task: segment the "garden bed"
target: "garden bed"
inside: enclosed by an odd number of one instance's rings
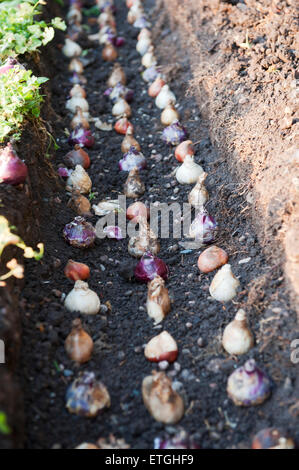
[[[70,88],[67,58],[62,55],[63,33],[59,33],[45,54],[41,56],[41,74],[49,76],[48,97],[43,110],[47,128],[55,137],[60,147],[51,165],[44,158],[43,130],[26,130],[21,145],[23,156],[30,166],[27,199],[15,189],[2,191],[5,210],[25,241],[33,246],[41,240],[45,246],[45,256],[41,262],[26,262],[25,283],[14,289],[14,297],[4,305],[17,306],[20,288],[23,337],[18,373],[24,396],[24,407],[26,419],[25,438],[22,429],[22,416],[15,415],[20,395],[12,403],[9,423],[19,434],[11,445],[33,448],[73,448],[84,442],[95,442],[101,437],[107,438],[110,434],[123,439],[133,448],[153,448],[154,438],[183,429],[197,437],[202,448],[229,448],[250,447],[253,434],[266,427],[278,426],[289,432],[298,444],[296,396],[298,377],[296,366],[290,362],[290,343],[296,336],[296,313],[290,300],[288,281],[284,278],[282,261],[274,261],[256,235],[245,176],[248,166],[235,164],[227,146],[223,152],[222,135],[215,120],[187,94],[194,58],[185,54],[185,45],[178,45],[178,29],[171,30],[161,5],[151,0],[145,0],[144,7],[155,25],[157,56],[180,103],[179,111],[192,139],[196,144],[196,159],[208,174],[206,185],[210,195],[208,209],[219,223],[218,244],[228,252],[233,271],[240,281],[242,289],[232,302],[221,304],[209,297],[208,288],[214,274],[200,275],[197,266],[198,250],[187,253],[178,243],[178,239],[162,239],[160,257],[169,265],[170,273],[167,285],[173,301],[172,310],[162,325],[176,340],[179,348],[179,358],[167,371],[179,388],[186,402],[185,416],[177,426],[165,426],[152,418],[143,404],[141,393],[141,380],[155,368],[144,358],[143,347],[162,328],[154,327],[145,310],[147,287],[129,279],[128,268],[134,263],[127,250],[128,240],[97,240],[92,249],[81,251],[66,244],[62,235],[63,227],[76,216],[67,204],[69,198],[55,174],[69,148],[65,131],[71,121],[64,105]],[[172,171],[178,166],[172,152],[161,140],[160,112],[146,92],[146,85],[141,77],[140,56],[135,50],[138,31],[126,22],[127,10],[124,1],[116,0],[117,32],[127,40],[119,52],[118,61],[125,70],[129,86],[135,93],[132,105],[135,134],[148,161],[148,168],[141,174],[147,188],[142,202],[185,202],[190,189],[177,184]],[[65,310],[62,299],[73,288],[62,272],[69,258],[88,264],[91,269],[90,287],[99,294],[102,304],[106,306],[98,316],[81,316],[85,329],[93,338],[96,350],[87,365],[77,367],[66,355],[64,343],[76,315]],[[88,172],[92,180],[95,203],[107,198],[116,199],[122,192],[127,175],[119,172],[120,147],[123,137],[113,132],[100,131],[92,127],[96,140],[94,147],[88,151],[92,164]],[[242,365],[248,357],[254,357],[274,380],[272,397],[259,407],[238,408],[229,400],[226,391],[227,378],[236,366]],[[80,370],[93,371],[105,384],[111,396],[111,408],[92,420],[69,414],[65,406],[65,391]],[[91,114],[105,122],[111,121],[111,103],[102,97],[113,66],[101,60],[102,48],[82,35],[78,41],[86,53],[87,65],[83,71],[87,80],[86,90]],[[221,347],[220,339],[222,330],[234,316],[239,307],[246,310],[256,341],[254,348],[241,359],[228,356]],[[10,330],[16,332],[18,345],[20,338],[19,316],[14,308],[15,315]],[[96,27],[86,16],[85,21],[96,32]],[[88,220],[95,224],[99,219],[94,216]],[[11,356],[14,368],[17,356]]]

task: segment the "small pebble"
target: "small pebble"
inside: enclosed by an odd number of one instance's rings
[[[191,354],[190,349],[186,348],[185,347],[182,351],[183,356],[184,355],[188,355]]]
[[[178,373],[181,369],[181,365],[177,362],[175,362],[174,364],[174,368]]]
[[[108,308],[107,306],[102,304],[100,308],[100,313],[104,314],[107,313],[108,309]]]
[[[249,262],[250,262],[251,258],[252,257],[247,257],[249,258],[245,258],[239,261],[238,264],[245,264]]]
[[[169,367],[169,363],[166,361],[160,361],[158,365],[160,370],[165,370]]]
[[[123,351],[119,351],[118,354],[118,358],[119,360],[123,360],[125,357],[125,353]]]
[[[205,342],[203,338],[201,336],[199,339],[198,337],[197,344],[197,345],[201,348],[205,346]]]
[[[66,377],[70,377],[74,375],[73,371],[66,369],[63,371],[63,375]]]
[[[192,328],[193,324],[192,326],[192,323],[188,322],[187,321],[186,326],[188,329]]]

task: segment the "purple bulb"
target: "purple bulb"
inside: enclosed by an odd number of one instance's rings
[[[65,226],[63,231],[63,235],[66,241],[71,245],[78,248],[87,248],[93,245],[95,241],[96,237],[96,233],[94,228],[92,224],[88,222],[82,217],[76,217],[73,221]]]
[[[176,146],[187,139],[188,135],[186,130],[181,124],[179,121],[175,121],[169,126],[164,129],[162,136],[162,140],[166,143],[173,146]]]
[[[164,261],[148,252],[144,255],[142,257],[135,269],[135,277],[138,281],[142,282],[147,283],[154,279],[157,276],[159,276],[166,280],[168,276],[169,272],[168,268]]]
[[[128,172],[137,167],[139,169],[137,170],[142,170],[146,168],[147,165],[146,160],[144,156],[140,151],[139,153],[135,147],[131,147],[130,149],[119,162],[119,167],[121,171],[126,171]]]

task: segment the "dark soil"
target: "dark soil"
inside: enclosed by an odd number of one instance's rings
[[[180,382],[186,401],[186,414],[177,427],[166,428],[169,433],[181,428],[198,435],[202,448],[248,447],[253,434],[262,428],[274,425],[284,427],[299,443],[299,435],[296,426],[295,392],[298,387],[298,370],[290,361],[290,342],[295,337],[296,315],[290,305],[280,263],[271,264],[262,249],[253,230],[242,189],[244,184],[231,172],[229,163],[213,148],[209,136],[208,127],[193,99],[186,96],[190,72],[188,59],[179,57],[177,67],[168,69],[171,83],[180,103],[180,111],[191,138],[197,145],[197,159],[208,173],[207,186],[210,196],[208,207],[219,223],[219,236],[216,243],[228,251],[233,271],[240,279],[242,290],[233,302],[223,306],[209,297],[208,287],[213,274],[201,277],[196,266],[198,251],[185,255],[172,248],[178,240],[161,240],[161,257],[169,264],[170,274],[167,286],[173,299],[172,311],[162,325],[177,340],[180,352],[176,366],[171,366],[168,371],[175,381]],[[23,342],[19,374],[25,396],[26,448],[73,448],[84,441],[93,442],[112,433],[125,439],[132,448],[153,448],[153,438],[165,434],[165,427],[153,420],[144,407],[141,395],[141,381],[154,367],[144,359],[142,346],[160,330],[154,327],[145,310],[146,286],[125,280],[121,274],[121,263],[132,263],[127,250],[127,241],[97,240],[94,249],[80,251],[67,245],[62,236],[63,227],[76,216],[67,206],[68,197],[63,189],[54,191],[51,183],[43,185],[38,222],[47,253],[40,264],[27,262],[26,283],[22,293],[23,315]],[[185,202],[190,188],[178,186],[169,175],[176,166],[170,150],[160,141],[160,113],[146,93],[146,86],[140,76],[140,57],[135,50],[137,33],[126,21],[127,12],[123,2],[118,0],[116,16],[119,34],[126,37],[126,44],[120,51],[119,61],[125,69],[129,86],[135,90],[132,121],[136,130],[136,136],[148,161],[148,169],[142,175],[147,189],[143,202]],[[96,316],[82,318],[85,328],[92,336],[96,345],[95,353],[88,365],[77,368],[68,358],[64,349],[64,341],[70,331],[72,320],[78,316],[65,311],[61,297],[72,289],[72,283],[65,279],[63,269],[69,258],[87,263],[93,272],[89,284],[100,296],[102,303],[111,303],[111,310]],[[236,365],[242,365],[248,357],[254,357],[271,376],[275,384],[272,396],[265,404],[257,408],[241,409],[234,406],[225,393],[227,378]],[[126,177],[117,170],[122,137],[113,132],[95,131],[96,143],[90,154],[93,163],[89,171],[93,184],[93,191],[97,193],[95,202],[120,194]],[[65,394],[67,387],[79,370],[94,371],[107,387],[111,396],[111,408],[93,421],[71,415],[65,409]],[[65,102],[70,88],[67,62],[58,48],[64,40],[62,35],[47,58],[46,67],[53,76],[50,83],[53,107],[57,115],[51,122],[60,146],[54,166],[58,166],[69,149],[64,131],[69,126],[70,118],[65,111]],[[112,66],[101,61],[101,49],[83,38],[79,41],[89,52],[87,56],[91,61],[85,72],[91,114],[105,121],[111,118],[111,104],[102,97]],[[229,358],[223,351],[219,341],[222,330],[241,306],[247,311],[258,344],[242,359]],[[154,6],[153,0],[144,2],[147,10]],[[244,265],[238,262],[249,256],[251,260]],[[170,66],[161,53],[161,63]],[[203,339],[203,347],[198,346],[198,338]],[[90,220],[96,224],[97,216]]]

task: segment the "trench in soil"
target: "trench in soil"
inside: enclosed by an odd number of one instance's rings
[[[26,416],[26,448],[73,448],[85,441],[92,442],[111,433],[124,439],[133,448],[153,448],[154,438],[182,428],[197,435],[203,448],[221,448],[250,445],[251,436],[265,426],[282,426],[296,439],[295,417],[288,412],[294,397],[296,373],[290,361],[289,340],[296,317],[290,306],[280,265],[273,266],[266,258],[253,231],[242,193],[242,183],[229,171],[229,166],[213,148],[209,139],[208,124],[201,117],[194,98],[185,95],[190,77],[188,59],[182,54],[178,73],[172,73],[171,87],[177,96],[182,120],[196,146],[197,161],[208,172],[207,185],[210,197],[207,207],[219,223],[217,243],[229,253],[233,272],[239,278],[242,288],[233,302],[223,305],[209,298],[208,288],[214,273],[200,276],[197,266],[198,251],[183,255],[176,239],[162,239],[160,256],[169,265],[170,274],[167,286],[173,299],[172,311],[161,326],[155,327],[147,315],[145,307],[147,287],[123,277],[123,267],[134,263],[127,250],[128,241],[98,240],[91,250],[81,251],[66,244],[62,236],[63,227],[76,216],[67,206],[68,196],[63,187],[53,192],[53,185],[43,187],[40,211],[40,222],[46,253],[42,263],[26,263],[26,283],[22,295],[23,307],[23,341],[19,374],[24,391],[24,404]],[[141,173],[147,192],[140,200],[144,202],[186,202],[190,188],[178,185],[170,174],[177,165],[172,151],[161,142],[160,113],[147,93],[147,87],[140,75],[140,57],[135,48],[138,32],[126,22],[127,9],[122,1],[116,1],[118,34],[126,38],[126,45],[119,50],[118,61],[125,70],[129,87],[134,89],[135,95],[132,106],[135,134],[148,161],[148,169]],[[186,401],[186,413],[179,425],[168,427],[154,421],[143,405],[141,390],[142,379],[155,368],[143,358],[143,345],[162,329],[167,330],[177,341],[179,348],[178,364],[170,366],[167,372],[173,380],[181,383],[181,391]],[[88,285],[99,294],[102,304],[110,302],[112,310],[94,317],[82,316],[83,326],[95,341],[95,351],[89,363],[77,368],[64,351],[64,342],[71,329],[71,321],[79,315],[65,311],[61,297],[72,289],[72,283],[65,278],[63,270],[68,258],[89,264],[92,274]],[[96,203],[108,197],[115,199],[120,194],[127,175],[120,173],[118,167],[122,137],[113,132],[103,132],[93,129],[97,143],[89,152],[92,164],[88,172],[93,182]],[[227,378],[236,365],[241,365],[250,357],[254,357],[274,380],[272,397],[262,406],[245,409],[236,408],[226,395]],[[107,387],[111,396],[111,408],[92,420],[69,414],[65,407],[65,391],[80,370],[94,371]],[[67,71],[68,63],[57,46],[65,40],[61,34],[46,59],[46,63],[53,76],[50,83],[53,107],[58,116],[51,124],[60,147],[53,164],[57,167],[69,149],[64,129],[69,127],[70,118],[65,109],[66,98],[71,87]],[[90,49],[87,57],[91,61],[83,72],[88,81],[86,88],[91,115],[100,117],[102,121],[111,120],[111,104],[102,97],[113,65],[101,62],[101,47],[82,38],[79,42],[84,49]],[[220,345],[221,332],[240,307],[246,308],[257,345],[241,359],[227,357]],[[144,6],[147,11],[154,7],[154,1],[148,0]],[[70,371],[74,374],[67,378],[62,370]],[[200,348],[196,342],[203,338],[204,347]],[[250,258],[249,263],[239,264],[244,258]],[[262,278],[266,281],[260,286],[256,280]],[[94,225],[98,219],[94,216],[90,220]]]

